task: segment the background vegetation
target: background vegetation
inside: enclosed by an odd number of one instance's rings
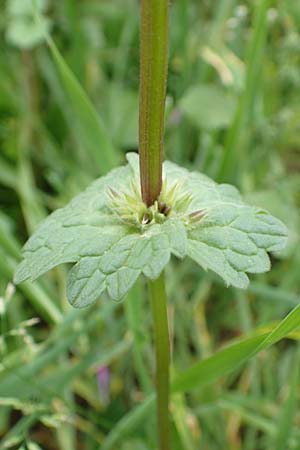
[[[148,396],[153,390],[150,374],[153,368],[150,313],[143,280],[139,281],[124,303],[116,304],[104,298],[88,310],[72,310],[65,297],[66,267],[56,269],[36,283],[25,283],[15,290],[11,280],[20,255],[20,247],[38,223],[51,211],[63,205],[91,181],[123,161],[127,150],[138,150],[139,15],[138,0],[36,1],[41,17],[36,22],[30,0],[2,0],[0,23],[0,310],[0,425],[0,449],[58,450],[96,449],[155,450],[154,415]],[[271,328],[299,302],[300,107],[300,3],[294,0],[219,1],[172,0],[172,12],[165,157],[187,167],[199,170],[219,181],[231,182],[239,187],[248,201],[268,209],[288,225],[290,232],[289,246],[283,254],[274,258],[271,273],[253,277],[248,292],[225,288],[220,280],[202,271],[188,259],[182,263],[174,259],[167,272],[167,279],[173,355],[173,374],[178,373],[239,337]],[[174,450],[221,450],[298,449],[300,445],[299,421],[298,333],[294,332],[289,338],[270,348],[225,377],[214,374],[215,382],[195,389],[186,396],[178,393],[172,397],[173,436]],[[44,39],[48,30],[63,57]]]

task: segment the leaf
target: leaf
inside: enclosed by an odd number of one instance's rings
[[[196,388],[211,383],[235,369],[252,357],[261,351],[271,346],[290,334],[300,326],[300,305],[297,305],[270,333],[256,334],[233,344],[219,351],[212,356],[197,363],[177,376],[172,384],[172,392],[180,392],[189,391]]]
[[[288,397],[282,407],[278,419],[276,433],[273,446],[275,450],[284,450],[289,447],[288,442],[291,435],[294,424],[294,417],[296,413],[297,409],[297,395],[299,375],[299,360],[300,354],[299,347],[294,358],[294,363],[292,368],[289,391]]]
[[[227,346],[227,347],[220,350],[210,357],[203,360],[175,376],[171,384],[171,390],[173,395],[180,392],[188,392],[194,389],[199,389],[220,379],[238,368],[244,363],[261,351],[267,348],[288,336],[300,326],[300,306],[298,305],[269,333],[262,332],[262,330],[258,330],[251,336]],[[122,417],[107,436],[102,445],[103,450],[112,450],[120,440],[131,433],[148,417],[155,403],[155,396],[150,394],[145,400]]]
[[[129,175],[128,167],[112,170],[107,176],[97,180],[85,191],[76,197],[64,208],[56,211],[43,221],[36,231],[23,248],[24,260],[18,268],[15,277],[16,283],[29,279],[33,280],[60,263],[76,262],[80,256],[86,256],[95,252],[98,247],[121,237],[127,231],[114,217],[105,207],[105,190],[110,183],[114,183],[115,187],[122,186],[117,180],[126,180]]]
[[[201,128],[211,129],[224,128],[229,126],[232,121],[236,107],[236,100],[234,96],[218,86],[207,84],[205,85],[191,87],[180,101],[180,106],[183,111],[195,124]]]
[[[184,185],[186,190],[191,193],[193,198],[186,212],[192,214],[196,211],[203,211],[203,217],[193,225],[188,225],[187,254],[199,264],[205,270],[212,270],[223,278],[226,284],[241,288],[246,288],[250,282],[246,273],[261,273],[270,270],[270,261],[266,251],[278,251],[285,247],[287,239],[287,231],[282,222],[270,215],[267,211],[245,204],[236,188],[226,184],[218,184],[204,175],[195,172],[191,173],[167,161],[164,166],[166,179],[178,178]]]
[[[233,186],[219,185],[204,175],[184,169],[169,162],[164,163],[164,181],[161,194],[157,202],[148,209],[142,201],[138,179],[139,167],[137,154],[128,154],[128,166],[115,169],[104,177],[97,180],[85,191],[71,201],[69,205],[53,213],[44,221],[25,245],[23,251],[24,259],[15,273],[16,284],[28,279],[33,280],[57,265],[64,263],[74,263],[67,282],[67,292],[69,300],[74,307],[85,307],[96,301],[103,292],[107,291],[110,297],[116,300],[122,299],[142,273],[151,279],[157,278],[169,261],[172,254],[180,258],[188,255],[204,268],[212,270],[222,277],[228,285],[245,288],[249,281],[246,273],[257,273],[269,270],[270,264],[267,251],[277,251],[285,245],[286,230],[283,224],[263,210],[244,204],[237,190]]]
[[[35,17],[34,4],[33,0],[11,0],[8,2],[7,9],[8,23],[6,33],[6,38],[9,43],[21,49],[30,49],[44,41],[51,27],[51,21],[43,15],[47,7],[46,1],[40,0],[35,3],[40,16],[38,22]]]
[[[155,404],[155,398],[154,394],[150,394],[143,402],[131,410],[121,418],[117,424],[113,427],[105,439],[101,447],[102,450],[109,450],[113,449],[118,442],[126,436],[130,436],[133,430],[149,417],[153,408]]]
[[[243,205],[231,205],[222,200],[212,207],[207,209],[207,213],[194,230],[191,230],[188,236],[188,254],[205,269],[213,270],[223,278],[227,285],[243,288],[248,286],[249,280],[246,273],[259,273],[268,271],[270,267],[270,262],[266,251],[280,250],[285,242],[286,231],[282,223],[265,212],[255,208]]]
[[[111,130],[111,134],[113,141],[117,147],[126,148],[138,148],[138,133],[139,111],[139,103],[138,94],[136,91],[128,89],[122,84],[111,82],[107,88],[102,102],[103,106],[103,117],[107,129]],[[110,104],[109,108],[105,107]]]
[[[40,22],[36,23],[34,20],[30,21],[22,18],[15,18],[9,25],[6,34],[6,38],[9,43],[21,49],[30,49],[37,45],[41,43],[45,40],[45,34],[50,30],[51,22],[46,18],[42,18]]]
[[[16,16],[24,16],[33,15],[34,13],[34,8],[36,7],[38,12],[43,13],[47,10],[48,6],[48,0],[9,0],[7,4],[7,10],[9,14]]]
[[[76,122],[74,132],[76,136],[86,150],[95,165],[99,168],[98,172],[103,173],[111,168],[115,165],[118,158],[117,152],[112,144],[110,136],[107,133],[101,118],[80,84],[68,66],[50,37],[48,37],[48,41],[53,58],[62,81],[63,86],[69,99],[70,105],[74,114],[74,119]]]

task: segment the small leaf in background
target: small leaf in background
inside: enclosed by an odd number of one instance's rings
[[[180,101],[179,105],[181,109],[194,124],[200,128],[209,129],[214,129],[225,128],[229,126],[233,119],[237,103],[234,95],[228,92],[223,88],[209,84],[203,84],[190,87]]]
[[[48,4],[47,0],[40,0],[33,2],[33,0],[9,0],[7,4],[7,21],[6,38],[9,43],[21,49],[30,49],[45,41],[47,34],[50,30],[52,21],[43,15],[46,12]],[[36,20],[35,13],[35,6],[39,15],[39,20]]]
[[[138,133],[139,111],[139,106],[138,93],[122,85],[115,83],[111,83],[106,92],[102,101],[103,109],[103,120],[105,121],[106,127],[110,131],[114,144],[118,147],[128,149],[138,149]]]

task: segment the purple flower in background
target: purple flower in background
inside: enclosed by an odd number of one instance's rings
[[[110,396],[110,372],[108,366],[100,366],[97,370],[96,374],[97,378],[97,382],[99,395],[101,402],[105,405],[109,404]]]

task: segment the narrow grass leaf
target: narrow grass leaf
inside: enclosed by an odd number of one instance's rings
[[[106,172],[116,165],[118,159],[116,150],[113,146],[110,137],[106,131],[101,119],[88,97],[61,55],[58,50],[53,41],[49,38],[48,40],[52,55],[60,75],[64,87],[70,101],[75,120],[74,129],[76,135],[92,159],[99,169],[99,173],[102,174]]]
[[[271,333],[253,336],[240,342],[234,344],[220,351],[208,358],[199,362],[176,377],[172,385],[172,390],[175,392],[189,391],[215,381],[235,369],[262,350],[267,348],[280,340],[296,329],[300,326],[300,305],[297,305],[279,324]]]
[[[22,442],[27,434],[29,429],[31,428],[38,419],[38,414],[32,414],[19,420],[9,431],[0,442],[0,447],[2,450],[7,449],[14,447]]]
[[[172,393],[188,391],[204,386],[217,380],[234,370],[260,351],[272,345],[288,335],[300,326],[300,304],[290,312],[290,314],[283,319],[273,331],[253,336],[232,345],[218,352],[213,356],[202,361],[175,377],[172,383],[171,387]],[[115,444],[139,425],[145,416],[149,416],[150,412],[155,402],[155,397],[152,393],[144,402],[133,409],[121,419],[107,436],[102,446],[102,450],[110,450],[114,448]]]
[[[292,433],[294,425],[293,420],[296,411],[297,399],[297,391],[299,380],[299,370],[300,354],[299,349],[294,359],[294,365],[291,376],[290,384],[290,388],[287,400],[281,409],[279,418],[276,429],[277,430],[274,443],[273,450],[285,450],[289,448],[288,443],[290,437]]]
[[[241,139],[248,135],[245,132],[245,128],[249,129],[253,122],[254,105],[257,97],[258,87],[260,83],[261,76],[261,72],[260,68],[263,60],[263,52],[265,47],[265,43],[267,31],[267,12],[270,4],[270,0],[263,0],[260,2],[255,3],[255,15],[252,38],[249,43],[246,65],[247,70],[246,77],[245,88],[243,93],[240,98],[240,102],[234,119],[231,127],[228,131],[226,139],[224,152],[218,176],[218,180],[232,182],[235,173],[239,173],[237,166],[242,164],[243,158],[247,150],[247,141],[241,145]]]
[[[26,297],[30,302],[35,310],[41,315],[41,317],[49,323],[56,324],[60,322],[62,318],[62,313],[40,283],[33,284],[28,282],[24,282],[19,288],[26,296]],[[0,273],[5,276],[8,280],[13,280],[13,275],[16,269],[17,264],[15,260],[6,256],[1,250],[0,253]],[[11,241],[13,247],[14,242],[15,241]],[[1,245],[1,238],[0,243]]]
[[[130,411],[116,424],[112,430],[107,436],[101,447],[101,450],[107,450],[116,449],[115,444],[121,440],[125,436],[130,434],[142,421],[146,419],[154,408],[155,402],[155,397],[152,393],[146,400],[135,408]]]

